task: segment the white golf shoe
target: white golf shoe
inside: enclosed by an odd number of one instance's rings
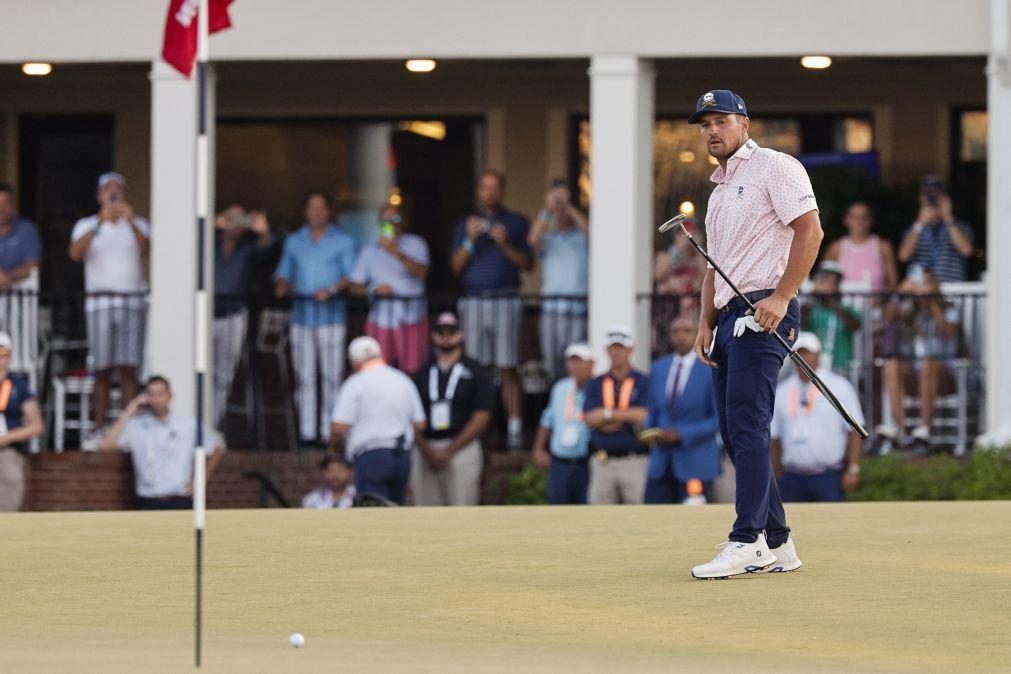
[[[711,562],[693,567],[692,576],[697,579],[724,579],[743,574],[757,572],[776,563],[776,556],[769,550],[764,533],[759,535],[755,543],[746,543],[729,541],[716,546],[722,549]]]
[[[778,573],[795,571],[801,567],[802,563],[797,554],[794,542],[791,535],[786,542],[777,548],[771,550],[771,553],[777,558],[775,563],[761,570],[761,573]]]

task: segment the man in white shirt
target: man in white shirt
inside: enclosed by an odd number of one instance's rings
[[[141,509],[192,509],[194,455],[196,444],[196,418],[192,415],[170,413],[172,395],[169,383],[163,376],[152,376],[147,381],[144,392],[132,399],[117,421],[113,424],[102,440],[101,450],[130,452],[134,466],[137,506]],[[206,477],[208,482],[221,461],[224,451],[219,438],[206,424],[203,430],[203,442],[208,454]]]
[[[402,372],[385,364],[379,342],[371,337],[358,337],[348,347],[349,359],[355,372],[341,387],[332,417],[330,445],[336,452],[342,445],[346,458],[355,465],[355,485],[357,494],[375,496],[403,505],[410,469],[410,451],[414,444],[416,435],[423,431],[426,419],[424,409],[414,383]]]
[[[353,468],[347,463],[344,457],[338,454],[326,454],[319,464],[323,485],[307,493],[302,500],[302,507],[309,509],[345,509],[353,506],[356,493]]]
[[[771,428],[771,456],[782,499],[788,502],[842,501],[845,492],[856,488],[859,482],[862,441],[806,376],[798,370],[778,386]],[[848,380],[826,369],[817,371],[825,383],[862,425],[863,419],[858,395]],[[797,338],[795,349],[812,368],[818,368],[821,347],[817,335],[803,331]]]
[[[136,215],[126,196],[126,180],[120,173],[108,172],[99,177],[96,198],[100,206],[98,214],[80,219],[73,228],[69,253],[70,260],[84,263],[87,299],[85,305],[91,365],[95,375],[94,392],[95,430],[82,440],[82,449],[97,449],[104,431],[109,404],[109,389],[112,373],[116,373],[124,400],[132,400],[137,394],[137,369],[142,361],[145,316],[144,271],[149,255],[150,226],[146,220]]]

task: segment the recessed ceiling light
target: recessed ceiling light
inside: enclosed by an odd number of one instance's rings
[[[53,69],[51,64],[38,62],[34,63],[24,63],[22,66],[22,71],[25,75],[34,76],[45,76],[50,74]]]
[[[406,61],[405,66],[408,71],[416,73],[425,73],[434,71],[437,65],[435,60],[429,59],[412,59]]]
[[[679,212],[687,217],[693,216],[695,212],[695,208],[694,204],[690,201],[686,200],[680,204],[679,208]]]
[[[801,57],[801,65],[808,69],[828,69],[832,64],[832,60],[829,56],[813,55]]]

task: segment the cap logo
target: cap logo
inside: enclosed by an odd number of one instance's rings
[[[713,92],[708,92],[703,96],[702,105],[705,106],[713,106],[717,104],[716,101],[715,96]]]

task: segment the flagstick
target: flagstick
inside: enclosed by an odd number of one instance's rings
[[[203,534],[206,504],[206,459],[205,442],[213,440],[204,436],[204,381],[207,368],[207,336],[208,300],[205,284],[205,234],[208,211],[209,176],[207,126],[207,85],[209,18],[209,0],[199,0],[197,34],[198,101],[198,127],[196,169],[197,282],[195,296],[195,336],[196,444],[193,480],[193,507],[195,538],[195,667],[201,668]]]

